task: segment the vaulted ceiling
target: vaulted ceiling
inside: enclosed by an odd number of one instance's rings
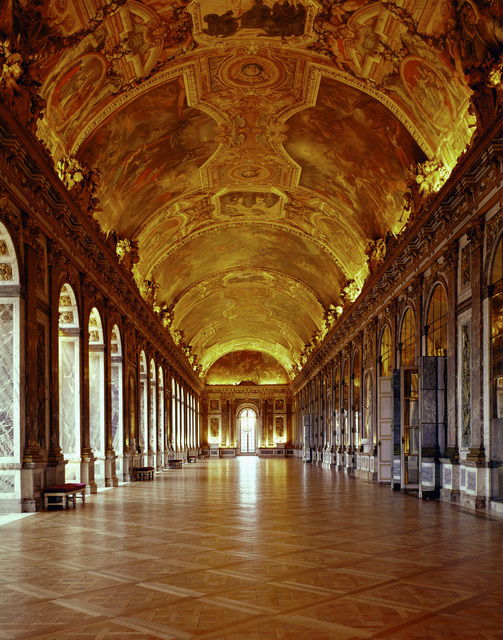
[[[113,236],[122,259],[127,253],[136,282],[205,381],[216,383],[288,382],[302,366],[314,344],[324,338],[343,307],[357,295],[369,273],[368,261],[384,256],[386,238],[400,233],[409,219],[403,194],[428,160],[445,179],[470,140],[475,119],[469,112],[470,91],[464,69],[482,62],[487,51],[501,43],[496,4],[427,0],[315,2],[277,3],[267,0],[120,1],[111,3],[100,0],[52,1],[46,7],[46,23],[65,37],[65,46],[44,61],[41,92],[48,105],[37,131],[57,162],[70,158],[99,171],[98,209],[94,215],[105,232]]]

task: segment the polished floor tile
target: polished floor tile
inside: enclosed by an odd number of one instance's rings
[[[0,639],[73,640],[77,639],[124,640],[355,640],[359,638],[382,638],[390,640],[502,640],[502,520],[435,501],[426,502],[353,479],[345,474],[292,460],[246,459],[202,461],[156,475],[153,482],[124,484],[112,491],[97,493],[72,510],[42,512],[27,518],[0,519]]]

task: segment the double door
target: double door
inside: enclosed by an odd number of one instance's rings
[[[401,484],[402,489],[419,489],[420,451],[419,391],[419,373],[417,367],[402,367],[401,372],[401,445],[401,467],[402,471]]]

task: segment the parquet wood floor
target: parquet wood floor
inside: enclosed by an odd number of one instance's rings
[[[356,480],[338,472],[292,460],[263,460],[248,458],[202,461],[156,475],[154,481],[128,484],[90,496],[74,510],[43,512],[0,525],[0,639],[98,640],[354,640],[373,637],[388,640],[501,640],[503,636],[502,583],[502,521],[435,501],[424,501]]]

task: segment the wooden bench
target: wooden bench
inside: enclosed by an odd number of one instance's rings
[[[169,460],[168,463],[168,468],[171,469],[177,469],[182,468],[182,460]]]
[[[44,509],[47,509],[49,505],[60,505],[66,510],[68,499],[72,504],[74,509],[76,505],[76,497],[79,493],[83,503],[85,502],[85,490],[86,486],[85,483],[67,483],[65,484],[53,486],[43,489],[44,503]],[[57,501],[49,501],[49,498],[57,498]]]
[[[139,467],[135,469],[135,476],[137,481],[146,480],[154,480],[154,471],[155,471],[154,467]]]

